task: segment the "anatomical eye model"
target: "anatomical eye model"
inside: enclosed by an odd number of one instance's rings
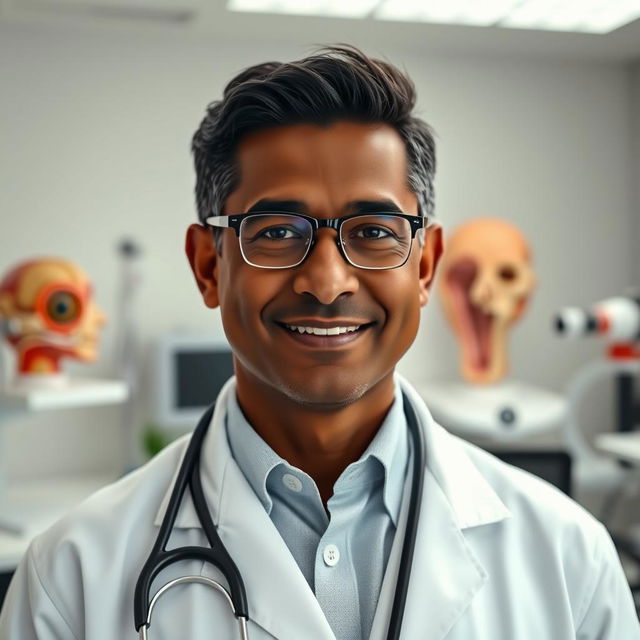
[[[444,312],[457,337],[460,348],[460,368],[462,377],[470,383],[489,384],[501,380],[508,372],[508,330],[522,315],[536,282],[531,263],[529,247],[522,233],[514,226],[502,220],[493,218],[480,218],[464,224],[457,228],[447,241],[441,269],[440,291]]]
[[[100,329],[105,322],[105,317],[93,301],[91,283],[86,274],[76,265],[60,258],[41,258],[22,263],[11,269],[0,282],[0,320],[6,339],[15,351],[18,377],[40,379],[59,377],[61,372],[60,361],[65,357],[88,362],[96,360]]]

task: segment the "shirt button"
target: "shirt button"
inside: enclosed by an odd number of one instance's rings
[[[326,565],[331,567],[336,565],[339,561],[340,557],[340,553],[337,547],[333,544],[329,544],[324,548],[323,553],[323,558]]]
[[[300,492],[302,489],[302,483],[299,478],[291,474],[287,473],[282,476],[282,481],[285,486],[292,491],[296,492]]]

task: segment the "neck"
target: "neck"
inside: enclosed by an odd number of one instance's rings
[[[325,505],[333,493],[333,486],[340,475],[349,464],[359,459],[374,437],[393,403],[394,395],[393,376],[389,374],[355,401],[344,404],[303,403],[286,395],[281,391],[258,380],[243,370],[236,368],[238,402],[245,416],[254,429],[281,458],[310,475],[315,481]]]

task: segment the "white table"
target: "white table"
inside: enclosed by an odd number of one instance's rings
[[[476,385],[463,382],[432,382],[416,383],[416,388],[425,401],[435,420],[456,434],[476,442],[501,443],[520,442],[541,435],[559,431],[568,416],[568,403],[562,395],[515,380],[504,380],[491,385]]]

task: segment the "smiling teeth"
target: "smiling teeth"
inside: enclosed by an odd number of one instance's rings
[[[295,332],[296,331],[302,334],[304,333],[323,336],[328,335],[337,335],[355,331],[359,329],[359,326],[337,327],[324,328],[314,327],[306,327],[302,326],[286,325],[288,329]]]

